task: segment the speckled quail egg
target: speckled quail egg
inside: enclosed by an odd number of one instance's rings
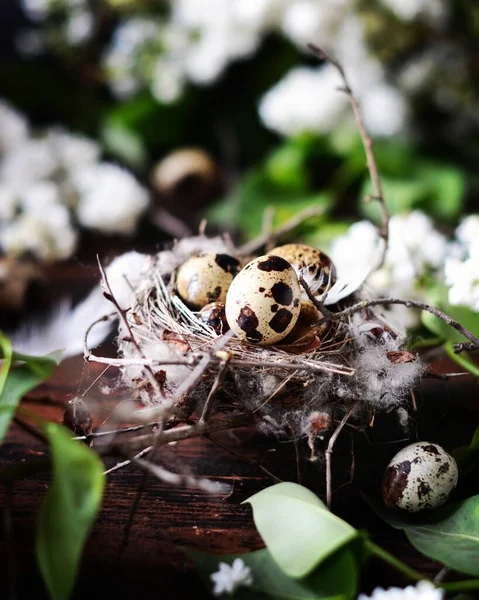
[[[293,328],[298,318],[300,310],[301,289],[294,269],[284,258],[272,255],[266,255],[254,259],[243,268],[234,280],[229,289],[226,300],[226,316],[230,327],[238,338],[255,344],[264,345],[277,343],[285,337]]]
[[[447,500],[452,490],[456,487],[458,479],[458,468],[455,459],[437,444],[428,442],[418,442],[407,446],[397,453],[388,465],[382,481],[382,496],[387,508],[398,508],[413,513],[428,509],[434,509],[444,504]]]
[[[329,330],[331,326],[331,323],[327,321],[314,327],[311,325],[318,323],[324,316],[313,304],[310,300],[306,300],[302,299],[300,305],[300,313],[297,322],[288,336],[282,341],[287,344],[293,344],[305,339],[309,336],[314,335],[323,338]]]
[[[234,278],[240,270],[240,262],[235,258],[226,254],[203,253],[189,258],[178,268],[176,286],[179,295],[189,307],[198,310],[207,304],[214,302],[225,302],[227,292]]]
[[[205,305],[199,312],[198,316],[203,322],[213,328],[215,332],[219,335],[226,333],[230,328],[226,319],[225,304],[216,302]]]
[[[305,281],[314,293],[324,291],[328,285],[328,281],[332,285],[336,279],[335,267],[331,260],[326,254],[314,247],[303,244],[286,244],[272,249],[268,254],[280,256],[289,262],[293,267],[298,275],[298,279],[301,275]],[[303,298],[307,296],[303,289]]]

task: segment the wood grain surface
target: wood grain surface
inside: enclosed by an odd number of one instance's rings
[[[224,448],[205,438],[195,438],[162,448],[158,456],[159,463],[175,471],[186,471],[228,484],[229,492],[213,495],[182,487],[173,487],[149,476],[134,516],[127,546],[121,551],[124,533],[143,475],[135,466],[109,474],[102,508],[87,545],[73,598],[152,598],[175,598],[195,594],[195,598],[208,597],[182,548],[189,547],[216,553],[245,552],[260,548],[262,544],[253,524],[250,506],[240,504],[246,497],[275,482],[260,469],[261,464],[280,480],[302,482],[321,496],[325,492],[323,463],[308,461],[309,452],[305,443],[298,445],[262,436],[252,427],[214,435]],[[383,415],[366,434],[346,429],[339,439],[334,455],[333,510],[357,528],[368,530],[375,541],[426,575],[433,576],[440,570],[440,565],[423,557],[410,546],[403,533],[392,529],[383,523],[362,500],[360,491],[376,494],[385,467],[391,457],[405,442],[398,439],[395,415]],[[16,482],[10,498],[2,489],[2,522],[0,598],[43,599],[47,596],[35,565],[34,550],[35,519],[49,482],[49,473],[40,473]],[[479,420],[479,386],[474,378],[466,377],[449,381],[425,380],[418,394],[418,411],[414,415],[413,438],[438,442],[449,449],[468,442]],[[101,365],[86,365],[80,357],[65,361],[50,380],[24,399],[24,406],[49,419],[61,421],[66,401],[83,389],[101,373]],[[1,465],[5,466],[45,457],[46,449],[42,442],[14,423],[1,450]],[[78,298],[97,277],[93,269],[79,266],[53,270],[49,275],[59,296],[68,289]],[[365,592],[376,586],[402,585],[408,583],[389,568],[372,561],[364,571],[361,586]],[[467,481],[468,493],[479,493],[479,481]],[[451,370],[451,364],[439,363],[434,366],[438,371]],[[107,459],[106,467],[114,466],[116,459]],[[351,482],[352,456],[354,456],[354,476]]]

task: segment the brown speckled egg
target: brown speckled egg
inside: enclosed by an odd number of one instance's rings
[[[280,256],[286,260],[292,265],[296,272],[298,277],[302,276],[305,281],[313,292],[320,292],[325,290],[329,280],[331,285],[335,282],[336,278],[335,267],[331,260],[326,254],[314,247],[303,244],[286,244],[272,249],[268,254]],[[303,289],[303,297],[307,297],[305,293]]]
[[[179,295],[189,307],[198,310],[207,304],[214,302],[225,302],[227,292],[234,278],[239,271],[240,267],[239,261],[230,255],[223,254],[206,253],[191,257],[180,266],[177,273],[176,287]]]
[[[277,343],[289,334],[297,321],[300,311],[301,289],[294,269],[285,259],[272,255],[266,255],[255,259],[246,265],[240,272],[231,285],[226,298],[226,316],[230,327],[238,338],[255,344],[264,345]]]
[[[215,332],[219,335],[226,333],[230,328],[226,319],[225,304],[216,302],[205,305],[199,312],[198,316],[203,322],[213,328]]]
[[[428,442],[419,442],[408,445],[395,455],[387,467],[382,483],[382,496],[387,507],[393,509],[401,509],[413,513],[428,509],[434,509],[444,504],[447,500],[452,490],[456,487],[458,479],[458,469],[455,459],[437,444]]]
[[[330,329],[331,323],[327,321],[313,328],[312,325],[320,321],[324,316],[313,304],[310,300],[305,300],[303,299],[300,304],[300,313],[297,321],[293,329],[283,341],[284,343],[293,344],[304,339],[309,335],[315,335],[322,339]]]

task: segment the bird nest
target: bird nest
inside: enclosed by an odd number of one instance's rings
[[[238,254],[227,238],[210,238],[200,235],[177,242],[170,248],[151,257],[147,266],[131,287],[130,307],[120,311],[117,342],[119,358],[110,362],[121,368],[118,385],[128,390],[144,405],[164,412],[173,423],[186,422],[195,412],[204,422],[216,414],[240,412],[253,415],[261,432],[296,439],[307,437],[311,443],[330,428],[336,419],[347,413],[367,423],[376,409],[389,411],[406,402],[424,372],[425,366],[416,356],[404,351],[405,337],[369,308],[355,312],[344,319],[335,319],[334,315],[355,303],[362,295],[358,290],[328,309],[329,318],[302,323],[301,333],[275,344],[261,346],[241,340],[230,331],[223,333],[203,320],[199,312],[189,308],[177,292],[176,275],[178,269],[189,257],[208,252]],[[103,286],[106,297],[116,303],[104,272]]]

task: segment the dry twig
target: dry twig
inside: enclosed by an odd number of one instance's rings
[[[376,268],[377,270],[383,265],[387,249],[389,236],[389,228],[390,214],[384,199],[382,185],[374,154],[374,146],[372,138],[369,135],[363,121],[359,105],[350,86],[343,67],[340,63],[325,51],[313,44],[308,44],[309,49],[321,60],[326,60],[337,69],[343,81],[344,87],[340,90],[346,93],[349,98],[358,128],[360,133],[364,148],[369,172],[374,191],[374,196],[366,199],[366,201],[375,200],[379,203],[382,215],[382,223],[379,229],[379,235],[384,240],[384,245],[380,261]]]

